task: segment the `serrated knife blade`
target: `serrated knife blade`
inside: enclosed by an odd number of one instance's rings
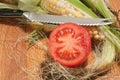
[[[7,16],[12,17],[16,17],[17,16],[18,17],[23,16],[30,20],[31,21],[36,22],[51,23],[55,24],[59,24],[67,22],[72,22],[76,23],[80,25],[87,26],[95,26],[108,25],[113,23],[108,21],[110,21],[110,19],[104,18],[78,18],[67,16],[54,15],[46,14],[39,14],[32,12],[24,12],[20,10],[5,9],[0,9],[0,17],[9,17]]]
[[[78,18],[67,16],[54,15],[46,14],[39,14],[31,12],[25,12],[22,14],[30,20],[34,22],[41,22],[48,23],[59,24],[67,22],[71,22],[76,23],[80,25],[87,26],[93,26],[108,25],[113,23],[111,22],[103,22],[104,20],[108,20],[110,19],[98,18]]]

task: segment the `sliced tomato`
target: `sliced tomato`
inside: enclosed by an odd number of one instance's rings
[[[49,46],[50,56],[56,61],[65,66],[71,67],[75,67],[78,66],[84,62],[87,58],[91,50],[91,39],[89,34],[85,28],[74,23],[68,22],[70,23],[66,23],[58,25],[51,33],[49,37]]]

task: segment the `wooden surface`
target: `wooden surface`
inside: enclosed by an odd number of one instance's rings
[[[31,26],[18,25],[18,24],[14,19],[10,18],[0,18],[0,80],[43,80],[39,77],[40,73],[40,65],[44,60],[45,59],[44,56],[45,52],[37,45],[34,46],[28,49],[28,44],[26,40],[25,42],[25,36],[27,36],[33,29],[32,30]],[[112,68],[104,75],[99,78],[95,80],[120,80],[120,65],[116,63],[112,66]],[[116,11],[116,10],[120,10],[120,1],[118,0],[110,0],[111,5],[112,4],[111,8]],[[10,0],[4,0],[5,1],[9,3],[11,3]],[[44,41],[43,39],[43,43],[45,43]],[[2,2],[3,0],[0,0]],[[12,4],[14,4],[13,2]]]
[[[40,74],[40,65],[45,58],[44,57],[44,50],[43,50],[37,45],[31,46],[33,47],[28,48],[28,42],[26,36],[27,38],[28,33],[32,31],[32,29],[31,29],[29,24],[29,26],[25,25],[27,26],[22,25],[18,25],[19,23],[15,22],[17,21],[11,18],[0,18],[0,80],[41,80],[39,76]],[[46,40],[42,40],[44,41]],[[42,42],[44,43],[46,42]]]
[[[37,45],[31,46],[33,47],[28,48],[28,41],[26,40],[26,36],[33,30],[31,25],[18,25],[19,23],[15,20],[11,18],[0,18],[0,80],[42,80],[39,76],[41,72],[40,68],[40,64],[44,61],[45,57],[45,52]],[[116,64],[112,66],[111,70],[106,73],[106,74],[102,76],[95,80],[120,80],[120,69],[119,64]],[[44,40],[41,42],[45,43]]]
[[[119,28],[120,26],[120,0],[109,0],[110,2],[110,8],[114,13],[117,17],[117,21],[116,24]]]
[[[120,10],[120,0],[109,0],[110,2],[110,7],[111,9],[116,11]]]
[[[116,62],[111,68],[111,70],[109,70],[106,74],[102,76],[95,80],[120,80],[120,64],[119,66]]]

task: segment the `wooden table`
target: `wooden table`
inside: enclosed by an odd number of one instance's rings
[[[17,21],[11,18],[0,18],[0,80],[43,80],[39,77],[40,73],[40,65],[44,60],[45,52],[41,50],[41,48],[36,45],[28,49],[28,44],[29,43],[25,42],[25,38],[28,34],[29,33],[33,30],[32,26],[28,25],[18,25]],[[99,78],[95,80],[120,80],[120,65],[116,63],[117,64],[114,64],[110,71],[109,71],[104,75]],[[112,9],[115,10],[120,10],[120,1],[118,0],[110,0],[112,5]],[[44,41],[43,39],[43,43],[45,43]],[[3,1],[3,0],[0,1],[0,2]],[[5,0],[6,2],[8,1],[6,0]],[[10,3],[12,2],[7,2]],[[13,2],[12,4],[14,4]]]
[[[31,26],[29,25],[21,25],[13,18],[0,18],[0,80],[41,80],[39,76],[40,74],[40,65],[43,61],[45,58],[44,59],[45,54],[44,50],[43,50],[37,45],[31,46],[33,47],[28,48],[28,43],[27,39],[28,33],[29,33],[33,30]],[[44,40],[41,42],[45,43]]]
[[[42,80],[39,76],[41,72],[40,71],[40,64],[44,61],[46,53],[37,45],[33,46],[29,48],[28,47],[28,42],[26,37],[33,29],[34,28],[30,25],[21,25],[15,20],[11,18],[0,18],[0,80]],[[119,64],[115,63],[117,64],[113,65],[112,69],[105,74],[105,75],[99,78],[95,80],[120,80],[120,69]],[[45,41],[46,40],[41,41],[46,44]]]

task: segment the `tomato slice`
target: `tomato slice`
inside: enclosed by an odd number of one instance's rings
[[[67,23],[61,24],[56,27],[51,33],[49,37],[49,46],[50,56],[56,61],[65,66],[71,67],[75,67],[78,66],[84,62],[87,58],[91,50],[91,39],[89,34],[85,28],[74,23],[69,22]]]

